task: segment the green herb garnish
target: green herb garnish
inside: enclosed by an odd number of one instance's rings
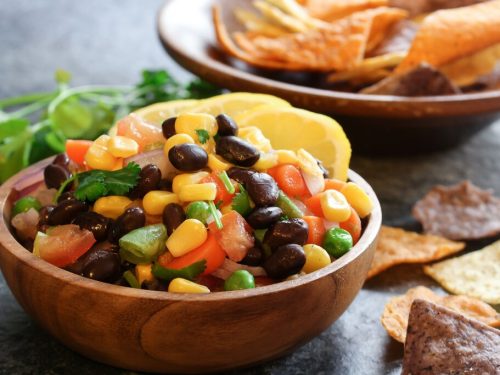
[[[203,129],[195,129],[195,131],[198,137],[198,139],[201,144],[205,144],[209,140],[210,136],[207,130]]]
[[[155,262],[152,266],[152,274],[159,279],[167,281],[170,281],[178,277],[190,280],[192,280],[202,273],[206,268],[206,260],[202,260],[181,269],[177,269],[165,268]]]
[[[239,186],[240,192],[233,197],[231,204],[232,209],[244,216],[248,215],[251,211],[252,210],[250,198],[248,193],[240,183]]]
[[[213,217],[217,227],[219,230],[223,228],[223,225],[218,213],[217,209],[213,201],[209,201],[209,208],[210,212]]]

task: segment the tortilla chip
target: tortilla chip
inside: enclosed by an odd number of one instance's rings
[[[491,46],[500,43],[500,0],[495,0],[470,6],[448,10],[441,10],[431,14],[425,18],[414,40],[407,57],[396,69],[396,73],[401,73],[407,71],[423,62],[438,67],[474,53]]]
[[[242,23],[246,30],[251,32],[255,32],[263,35],[271,37],[275,37],[284,35],[288,33],[288,31],[280,27],[268,22],[254,13],[243,9],[236,9],[234,13],[239,22]]]
[[[398,52],[407,52],[410,48],[413,40],[418,30],[418,24],[411,20],[405,19],[397,22],[387,30],[382,41],[374,50],[370,51],[369,56],[377,56],[395,53]]]
[[[477,299],[465,296],[454,296],[450,295],[442,296],[438,295],[431,290],[423,286],[420,286],[409,289],[404,295],[391,298],[385,306],[381,319],[382,324],[390,336],[401,343],[405,343],[409,315],[411,306],[414,300],[418,299],[425,300],[450,309],[467,317],[476,319],[485,324],[495,327],[500,326],[500,315],[489,305]]]
[[[469,181],[464,181],[456,185],[447,187],[439,185],[433,188],[420,200],[413,207],[413,215],[422,225],[425,233],[440,235],[453,240],[461,240],[480,239],[494,236],[500,233],[500,199],[493,196],[493,190],[484,190],[474,185]]]
[[[433,278],[447,290],[455,294],[461,294],[477,298],[491,304],[500,304],[500,240],[480,250],[458,257],[447,260],[424,267],[424,272]]]
[[[270,4],[265,1],[261,0],[253,1],[253,5],[267,18],[272,21],[276,24],[292,32],[303,32],[311,28],[311,27],[301,20],[289,15],[284,12],[279,8]]]
[[[468,374],[498,374],[500,367],[500,331],[475,320],[467,318],[448,309],[423,300],[418,299],[413,302],[410,313],[403,362],[403,375]]]
[[[306,0],[304,3],[305,8],[311,16],[317,18],[330,22],[346,17],[356,12],[378,7],[388,5],[388,0]]]
[[[267,2],[276,7],[277,7],[284,12],[294,18],[301,21],[306,25],[312,28],[325,26],[326,23],[316,18],[311,17],[303,6],[302,6],[294,0],[266,0]]]
[[[389,2],[391,6],[398,7],[405,9],[409,11],[412,17],[418,15],[426,13],[430,13],[442,9],[448,9],[467,6],[483,2],[489,0],[390,0]]]
[[[379,237],[378,243],[371,266],[367,278],[370,278],[395,265],[407,263],[424,263],[439,259],[455,253],[461,250],[465,247],[465,243],[451,241],[441,237],[430,235],[423,235],[397,228],[382,226]]]
[[[402,9],[385,7],[380,7],[366,12],[373,15],[373,17],[369,37],[366,48],[366,54],[370,54],[384,39],[394,25],[408,17],[408,13]]]

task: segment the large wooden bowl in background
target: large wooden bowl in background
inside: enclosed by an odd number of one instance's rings
[[[373,190],[359,175],[350,170],[349,178],[360,185],[371,196],[375,206],[361,238],[351,251],[327,267],[298,279],[250,290],[216,293],[205,295],[186,295],[140,290],[107,284],[87,279],[58,268],[34,256],[17,242],[8,223],[15,194],[13,188],[17,182],[47,165],[51,160],[45,160],[17,174],[0,187],[0,267],[12,292],[25,311],[47,331],[70,348],[94,360],[115,366],[139,371],[189,373],[212,372],[251,365],[281,356],[310,340],[327,328],[346,310],[363,284],[372,259],[381,222],[381,208]]]
[[[469,139],[476,133],[500,118],[500,90],[467,94],[413,98],[398,96],[358,94],[324,89],[324,77],[318,74],[296,73],[258,69],[228,56],[218,47],[213,29],[210,7],[214,2],[221,6],[222,16],[230,32],[241,28],[233,14],[233,10],[238,7],[251,8],[251,0],[168,0],[158,14],[158,32],[162,43],[169,55],[183,67],[210,82],[233,91],[261,92],[278,96],[288,101],[294,106],[330,115],[341,123],[356,153],[393,155],[398,154],[418,153],[439,150],[455,146]]]

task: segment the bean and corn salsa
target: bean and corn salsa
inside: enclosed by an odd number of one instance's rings
[[[67,141],[65,154],[58,155],[44,170],[44,184],[28,194],[21,194],[13,207],[11,221],[20,241],[37,256],[57,266],[88,278],[119,285],[178,293],[204,293],[255,288],[313,272],[326,266],[349,251],[362,234],[362,220],[371,213],[372,203],[368,195],[355,183],[328,178],[328,171],[306,150],[274,150],[270,142],[257,127],[248,126],[239,128],[232,118],[224,114],[185,113],[165,120],[160,128],[147,123],[133,113],[119,121],[113,134],[101,136],[93,142],[74,140]]]

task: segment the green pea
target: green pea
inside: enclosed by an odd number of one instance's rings
[[[32,208],[33,208],[38,211],[42,208],[42,206],[40,202],[35,198],[31,196],[26,196],[16,201],[12,209],[12,217],[13,217],[18,214],[25,212]]]
[[[189,204],[186,209],[186,216],[187,218],[196,219],[200,221],[205,224],[206,224],[207,221],[210,215],[210,209],[209,204],[203,201],[194,201]]]
[[[255,288],[255,281],[253,275],[249,272],[245,270],[237,270],[225,281],[224,288],[227,291],[235,290],[250,289]]]
[[[335,258],[338,258],[347,253],[353,246],[353,242],[352,237],[349,232],[343,229],[339,228],[330,228],[325,234],[323,242],[323,247],[329,254]]]

